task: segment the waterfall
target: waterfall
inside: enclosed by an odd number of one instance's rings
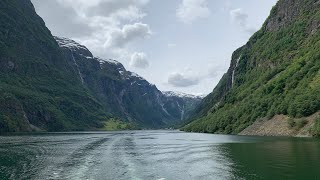
[[[178,102],[177,100],[176,103],[178,106],[181,113],[181,118],[179,119],[183,120],[184,118],[185,111],[185,107],[184,104],[182,108]]]
[[[236,68],[238,67],[240,59],[241,59],[241,55],[237,60],[236,65],[233,70],[232,75],[232,88],[234,86],[235,74]]]
[[[76,66],[80,79],[82,84],[84,84],[84,80],[79,67],[75,59],[72,51],[71,50],[72,59],[74,63],[75,67]]]

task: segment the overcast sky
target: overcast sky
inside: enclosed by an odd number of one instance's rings
[[[52,31],[53,35],[71,38],[88,47],[94,55],[102,58],[119,60],[129,70],[139,74],[163,91],[171,90],[194,94],[207,94],[211,92],[229,66],[232,52],[246,43],[251,35],[262,26],[272,7],[278,0],[159,0],[32,0],[38,13],[44,20],[48,28]]]

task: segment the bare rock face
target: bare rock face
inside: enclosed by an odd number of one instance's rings
[[[299,15],[308,11],[312,14],[314,10],[320,6],[320,0],[309,1],[295,0],[281,0],[283,1],[279,1],[272,11],[270,16],[265,25],[265,30],[268,31],[276,31],[280,30],[284,27],[286,27],[294,22]],[[311,34],[315,33],[319,28],[319,19],[315,19],[310,26],[308,33]]]
[[[315,32],[319,31],[320,27],[320,19],[316,19],[312,20],[312,21],[308,29],[308,34],[312,34],[310,35],[317,33]]]
[[[265,29],[268,31],[277,31],[284,27],[285,27],[293,22],[298,15],[300,14],[301,8],[298,8],[303,5],[303,1],[297,0],[282,0],[284,1],[279,1],[278,5],[274,8],[269,19],[266,24]]]
[[[15,67],[16,69],[16,65],[12,60],[5,58],[4,59],[0,59],[0,71],[5,72],[10,72],[14,71]]]
[[[8,61],[7,66],[7,67],[10,71],[14,70],[15,66],[15,65],[12,61]]]

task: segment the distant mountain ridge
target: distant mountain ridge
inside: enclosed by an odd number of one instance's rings
[[[199,98],[201,99],[205,97],[205,95],[196,95],[188,94],[180,92],[170,91],[164,91],[162,92],[165,96],[169,97],[173,97],[176,96],[174,97],[189,98]]]

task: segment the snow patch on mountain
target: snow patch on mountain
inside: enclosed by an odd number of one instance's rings
[[[73,50],[82,50],[89,51],[86,47],[78,43],[73,40],[67,38],[61,37],[54,37],[60,47],[65,48],[67,48]]]
[[[205,97],[202,95],[200,96],[188,94],[180,92],[166,91],[161,92],[166,96],[169,97],[173,97],[188,98],[192,98],[196,99],[197,98],[201,99]]]
[[[119,65],[123,65],[121,63],[115,60],[111,59],[105,59],[98,57],[97,56],[97,60],[101,63],[100,64],[108,63],[109,64]]]
[[[108,63],[113,64],[120,65],[121,63],[115,60],[111,59],[106,59],[108,60],[104,60]]]
[[[148,81],[139,75],[133,72],[128,71],[130,77],[137,78],[142,81],[144,81],[148,82]],[[149,84],[150,84],[150,83],[149,82]]]

